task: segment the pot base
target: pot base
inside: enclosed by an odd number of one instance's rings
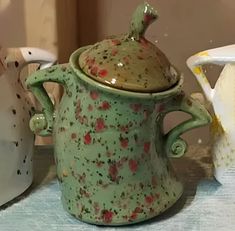
[[[104,219],[104,221],[96,217],[98,216],[94,214],[94,219],[90,219],[86,216],[77,215],[71,211],[71,209],[66,203],[63,197],[61,198],[63,206],[64,209],[71,215],[80,221],[90,224],[101,226],[121,226],[130,225],[146,221],[158,216],[167,210],[175,204],[181,197],[183,193],[183,188],[182,184],[178,182],[178,188],[177,194],[174,198],[167,196],[159,204],[157,203],[153,207],[153,211],[148,213],[149,214],[143,213],[132,213],[129,217],[125,216],[121,216],[123,217],[118,219],[115,218],[115,214],[109,214],[103,215]],[[128,213],[128,208],[127,208],[121,213]],[[181,186],[180,188],[179,186],[180,184]]]

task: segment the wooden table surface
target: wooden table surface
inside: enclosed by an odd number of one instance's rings
[[[220,186],[212,177],[212,167],[210,155],[210,148],[206,146],[201,146],[190,146],[188,151],[185,156],[179,159],[172,160],[174,166],[178,174],[185,186],[185,192],[179,201],[165,213],[149,221],[135,225],[120,227],[100,227],[83,223],[75,219],[64,211],[60,202],[60,192],[56,178],[55,169],[51,147],[39,146],[36,148],[35,159],[35,179],[33,185],[21,196],[6,205],[0,207],[0,231],[42,231],[49,231],[57,230],[61,231],[86,230],[114,230],[118,229],[123,230],[158,230],[171,231],[196,230],[231,231],[235,230],[235,188],[233,184],[225,187]]]

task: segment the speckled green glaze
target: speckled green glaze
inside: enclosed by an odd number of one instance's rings
[[[131,21],[129,33],[119,36],[115,36],[97,43],[86,50],[80,55],[78,62],[84,73],[99,82],[116,88],[139,92],[160,92],[168,89],[177,83],[180,77],[180,75],[176,69],[170,63],[164,54],[153,44],[144,37],[144,33],[147,28],[157,17],[156,11],[148,4],[143,4],[138,7],[134,13]]]
[[[69,64],[54,66],[31,75],[26,81],[27,85],[42,105],[43,113],[34,115],[30,122],[31,129],[36,133],[43,136],[53,133],[57,173],[62,193],[62,200],[64,208],[71,214],[83,221],[95,224],[106,225],[122,225],[134,223],[149,219],[161,213],[170,207],[178,200],[182,193],[183,187],[176,177],[168,158],[182,156],[186,149],[187,145],[179,136],[186,131],[209,123],[211,118],[208,113],[199,103],[184,95],[181,89],[183,80],[175,70],[161,51],[143,37],[147,27],[157,16],[153,8],[146,3],[137,8],[133,16],[129,33],[118,38],[114,37],[92,46],[80,48],[71,55]],[[163,131],[163,121],[166,113],[178,110],[183,111],[193,115],[191,119],[180,124],[166,134]],[[55,110],[43,86],[43,82],[56,82],[62,84],[65,90],[63,97],[57,110]]]
[[[176,87],[162,93],[153,94],[129,92],[111,88],[98,83],[84,75],[76,65],[77,56],[86,48],[81,48],[71,56],[70,64],[55,66],[31,75],[26,83],[43,106],[44,115],[35,115],[31,120],[31,129],[41,135],[47,135],[53,131],[55,150],[55,157],[57,168],[57,173],[62,193],[62,200],[64,208],[77,218],[90,223],[106,225],[121,225],[139,222],[158,215],[174,204],[182,194],[183,186],[177,179],[167,157],[179,157],[184,153],[186,145],[178,136],[188,130],[209,123],[210,117],[206,110],[197,102],[185,96],[181,90],[182,78]],[[167,134],[163,134],[163,118],[169,111],[181,110],[191,114],[193,118],[179,125]],[[54,112],[53,106],[42,86],[46,81],[60,82],[66,89],[58,110]]]

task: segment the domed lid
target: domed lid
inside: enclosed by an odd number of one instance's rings
[[[79,57],[78,63],[82,71],[91,78],[99,82],[115,88],[138,92],[160,92],[169,89],[179,81],[179,74],[171,64],[163,53],[153,44],[144,38],[144,34],[147,28],[157,17],[156,11],[148,4],[144,3],[137,8],[133,15],[129,33],[119,36],[114,36],[97,43],[84,51]]]

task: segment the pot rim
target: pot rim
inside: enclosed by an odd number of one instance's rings
[[[76,75],[82,80],[92,86],[99,89],[99,90],[104,91],[109,93],[126,97],[131,97],[135,98],[148,99],[152,98],[157,99],[161,99],[174,95],[182,89],[182,87],[184,80],[183,75],[181,74],[178,82],[172,87],[164,91],[160,92],[156,92],[156,93],[152,92],[146,93],[148,92],[141,92],[129,91],[111,87],[107,85],[101,83],[87,76],[81,69],[78,63],[78,60],[79,56],[82,52],[90,47],[90,45],[88,46],[84,46],[78,49],[72,53],[69,59],[69,63]]]

